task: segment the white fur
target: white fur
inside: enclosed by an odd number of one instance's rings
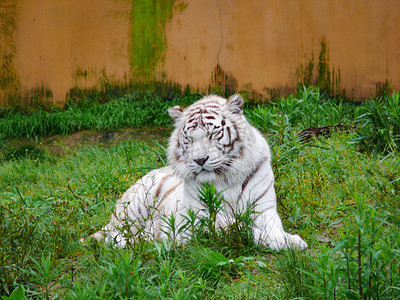
[[[297,235],[292,235],[284,231],[281,220],[277,212],[273,173],[270,162],[270,149],[265,139],[245,118],[242,113],[243,99],[237,94],[227,100],[217,96],[208,96],[198,101],[186,109],[175,107],[168,109],[171,116],[175,121],[175,129],[171,136],[168,149],[169,166],[150,172],[128,189],[117,203],[115,212],[112,216],[109,224],[92,236],[99,240],[112,241],[123,248],[127,241],[124,231],[128,231],[130,236],[141,235],[147,238],[166,238],[167,227],[161,217],[173,213],[177,219],[176,225],[182,224],[182,217],[189,208],[199,212],[203,208],[197,198],[198,190],[204,183],[215,184],[217,191],[222,191],[225,202],[224,211],[218,217],[218,223],[223,226],[231,222],[234,214],[247,208],[249,204],[258,199],[255,210],[253,234],[256,242],[278,250],[289,247],[304,249],[308,244]],[[195,111],[203,112],[207,110],[210,102],[218,107],[219,113],[214,122],[220,125],[223,119],[226,126],[236,126],[237,132],[225,132],[224,138],[220,140],[228,144],[228,138],[237,138],[230,149],[229,153],[222,152],[220,144],[213,139],[220,133],[199,125],[191,128],[186,136],[182,134],[184,127],[190,125],[188,120]],[[207,160],[202,167],[194,161],[207,156]],[[222,173],[213,172],[218,168],[224,167]],[[187,143],[187,148],[184,152],[182,142]],[[245,179],[254,174],[248,182],[244,184]],[[177,237],[182,241],[186,235],[181,235]]]

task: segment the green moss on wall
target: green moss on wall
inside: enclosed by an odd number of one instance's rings
[[[316,80],[316,86],[317,86],[323,91],[330,91],[331,89],[331,75],[329,61],[329,51],[327,47],[326,39],[323,37],[321,41],[321,47],[317,69],[318,74]]]
[[[0,3],[0,106],[11,107],[28,107],[41,108],[48,107],[53,98],[52,90],[50,90],[41,83],[30,89],[23,88],[19,79],[19,75],[15,67],[15,60],[17,51],[15,41],[15,35],[17,30],[18,14],[17,0],[2,0]]]
[[[375,96],[377,98],[386,97],[384,96],[392,95],[393,91],[394,92],[392,84],[390,80],[388,79],[384,80],[386,81],[376,83]]]
[[[134,78],[147,80],[154,78],[157,64],[160,60],[163,60],[167,46],[167,41],[165,31],[166,23],[171,20],[173,13],[173,7],[176,0],[132,0],[131,20],[132,24],[130,52],[130,64]],[[182,5],[178,6],[182,9]]]
[[[341,78],[340,73],[340,69],[335,70],[335,68],[330,66],[329,55],[329,49],[325,37],[322,37],[320,45],[320,50],[317,63],[314,62],[314,53],[311,53],[311,56],[305,64],[300,64],[297,68],[296,72],[298,79],[299,84],[307,86],[313,85],[319,88],[323,92],[330,96],[334,96],[345,97],[345,90],[340,90],[340,82]]]
[[[0,6],[0,104],[11,104],[17,99],[14,99],[18,96],[21,86],[17,72],[14,65],[14,61],[16,53],[16,48],[14,36],[17,28],[17,6],[15,0],[4,0]]]
[[[208,93],[213,94],[217,94],[225,97],[229,97],[236,92],[238,88],[238,84],[232,73],[225,72],[219,64],[217,64],[212,73],[211,78],[211,84],[208,89]]]

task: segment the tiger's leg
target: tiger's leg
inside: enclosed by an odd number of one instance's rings
[[[146,175],[129,188],[116,203],[116,208],[111,217],[110,222],[99,231],[91,236],[98,240],[113,243],[120,247],[124,247],[129,242],[134,242],[138,237],[147,239],[154,238],[161,239],[167,237],[163,219],[163,215],[168,215],[178,210],[177,199],[182,198],[178,196],[182,189],[182,182],[174,176],[172,169],[168,167],[165,167],[160,169],[154,170]]]
[[[146,236],[153,232],[154,234],[153,226],[157,218],[150,218],[154,215],[155,199],[155,192],[157,188],[157,177],[155,172],[151,172],[138,181],[125,192],[116,204],[115,210],[112,215],[109,223],[100,230],[91,235],[94,239],[107,243],[112,243],[119,247],[125,247],[128,242],[133,242],[138,235],[139,234]],[[85,239],[81,239],[81,242],[85,242]]]
[[[133,238],[142,227],[146,226],[145,219],[148,214],[148,206],[136,196],[143,189],[138,182],[124,193],[124,195],[117,201],[115,209],[110,219],[110,222],[99,230],[90,236],[94,238],[100,242],[111,243],[115,244],[118,247],[125,247],[130,238]],[[87,238],[83,238],[80,242],[85,242]],[[137,217],[138,215],[143,217]],[[137,202],[136,204],[132,202]]]
[[[247,202],[254,206],[255,213],[253,218],[254,222],[253,226],[253,231],[255,242],[271,247],[273,249],[278,250],[291,247],[303,249],[307,247],[307,243],[303,241],[301,237],[297,235],[293,235],[285,232],[280,218],[277,211],[277,207],[276,194],[274,186],[274,177],[271,165],[268,163],[263,163],[257,170],[249,182],[247,183],[246,188],[243,193],[245,196],[243,202]]]
[[[277,212],[275,207],[270,207],[272,208],[266,210],[258,216],[256,216],[253,232],[255,241],[268,246],[272,249],[280,251],[282,249],[291,248],[304,249],[308,247],[307,243],[298,235],[294,234],[290,234],[284,231],[283,227],[282,222]]]

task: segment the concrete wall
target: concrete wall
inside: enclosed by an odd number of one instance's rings
[[[0,104],[15,103],[34,104],[43,100],[62,104],[71,90],[96,88],[104,89],[113,84],[123,86],[139,81],[170,81],[204,91],[208,90],[209,86],[222,85],[231,90],[245,90],[266,99],[278,97],[293,92],[299,83],[316,84],[333,95],[358,98],[374,96],[384,88],[400,89],[400,17],[400,0],[303,0],[299,1],[279,0],[100,0],[0,0]]]

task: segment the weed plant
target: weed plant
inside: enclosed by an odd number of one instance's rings
[[[359,108],[352,103],[334,99],[327,98],[322,94],[318,88],[306,87],[302,87],[297,90],[296,94],[281,99],[277,102],[274,102],[267,105],[259,105],[252,109],[246,111],[246,115],[251,122],[263,132],[268,132],[272,129],[276,128],[276,124],[282,123],[279,119],[284,119],[286,124],[290,124],[299,131],[312,127],[316,127],[330,125],[334,125],[340,123],[350,124],[354,121],[354,117],[358,115]]]
[[[186,276],[181,270],[176,270],[174,259],[168,256],[162,256],[159,252],[155,257],[155,262],[150,266],[145,264],[138,258],[134,259],[132,253],[128,252],[118,253],[113,261],[103,261],[98,264],[103,273],[101,277],[94,284],[90,281],[83,285],[78,282],[71,282],[68,288],[68,298],[75,299],[172,299],[197,299],[198,292],[202,286],[202,282]],[[160,246],[156,248],[157,242],[152,251],[161,250]]]
[[[298,88],[296,95],[285,98],[281,98],[280,101],[265,105],[259,105],[253,109],[246,111],[246,114],[251,123],[263,132],[267,132],[269,135],[268,139],[271,145],[272,157],[272,165],[277,181],[282,173],[286,173],[286,168],[290,168],[290,163],[294,157],[300,154],[301,150],[304,146],[300,132],[311,127],[318,127],[343,123],[348,124],[352,124],[355,116],[359,114],[359,108],[353,104],[333,99],[325,98],[318,88],[306,87]]]
[[[323,242],[314,250],[312,255],[306,255],[293,251],[288,251],[280,260],[285,281],[293,288],[292,295],[299,297],[326,299],[397,299],[400,295],[400,269],[399,264],[400,260],[399,241],[400,235],[397,226],[388,222],[386,216],[394,213],[384,210],[378,214],[377,207],[367,202],[365,198],[356,193],[354,206],[347,207],[350,213],[332,224],[332,226],[343,224],[338,231],[338,238],[332,247]],[[295,272],[286,272],[293,269]]]
[[[217,217],[223,209],[224,200],[221,195],[223,191],[217,193],[215,186],[205,184],[204,188],[199,190],[199,194],[198,197],[200,201],[207,207],[203,209],[204,217],[200,219],[202,225],[207,228],[207,231],[210,235],[215,237],[217,233]]]
[[[376,155],[380,153],[384,153],[399,152],[400,142],[400,101],[399,99],[400,93],[394,93],[390,96],[386,96],[382,99],[372,100],[367,103],[363,106],[361,114],[356,120],[360,125],[358,132],[358,136],[352,141],[358,143],[361,150]]]

